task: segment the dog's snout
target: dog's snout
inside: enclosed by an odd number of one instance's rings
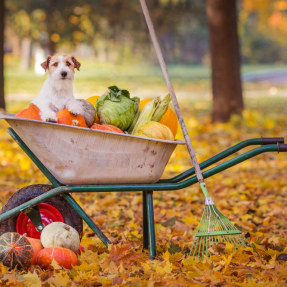
[[[67,72],[66,71],[62,71],[64,72],[61,72],[61,75],[64,79],[67,75]]]

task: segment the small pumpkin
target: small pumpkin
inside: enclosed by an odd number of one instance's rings
[[[54,259],[61,267],[63,267],[66,269],[70,269],[78,263],[77,257],[75,253],[69,249],[58,247],[55,247],[51,248],[46,248],[40,251],[37,257],[37,262],[40,267],[44,269],[52,269],[54,268],[50,265]]]
[[[52,222],[44,228],[41,234],[41,242],[45,248],[56,247],[61,247],[66,248],[72,250],[75,254],[79,250],[80,244],[80,237],[78,232],[72,227],[62,222]]]
[[[170,128],[175,138],[178,128],[178,120],[176,115],[174,111],[169,107],[168,108],[166,112],[163,116],[159,122]],[[140,102],[140,112],[143,108],[151,99],[145,99]]]
[[[177,133],[178,127],[178,120],[176,115],[174,111],[169,107],[168,108],[168,109],[159,122],[160,123],[168,127],[172,132],[174,136],[175,137]]]
[[[28,270],[31,266],[33,261],[34,251],[32,246],[29,241],[26,237],[15,232],[8,232],[0,236],[0,261],[3,265],[12,269],[17,268],[17,270]]]
[[[81,127],[86,127],[86,123],[84,117],[81,115],[75,116],[67,109],[63,109],[65,110],[62,110],[57,113],[58,123],[61,124],[76,126]]]
[[[76,100],[82,105],[82,111],[83,109],[82,115],[84,118],[88,127],[90,127],[94,124],[96,117],[96,111],[94,105],[87,101],[83,99],[78,99],[80,100]]]
[[[30,104],[28,108],[23,110],[18,113],[17,113],[15,117],[22,118],[30,119],[34,120],[38,120],[40,121],[42,120],[40,116],[40,110],[36,105],[32,104]]]
[[[37,257],[39,252],[43,249],[43,245],[41,244],[40,240],[34,238],[28,237],[26,237],[32,246],[33,248],[34,254],[32,262],[32,264],[36,264],[37,262]]]
[[[93,129],[107,131],[120,133],[124,134],[124,132],[120,129],[112,125],[104,124],[103,125],[99,124],[95,124],[90,128]]]
[[[168,127],[160,123],[152,121],[149,122],[143,125],[138,129],[138,133],[134,134],[137,136],[147,137],[152,138],[158,139],[167,140],[173,141],[174,139],[173,133],[171,131]]]

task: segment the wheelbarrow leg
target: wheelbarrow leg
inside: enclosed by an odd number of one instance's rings
[[[156,247],[155,234],[154,221],[153,202],[153,191],[148,191],[147,194],[147,202],[148,220],[149,237],[150,253],[150,259],[155,259],[156,253]]]
[[[149,245],[149,238],[148,223],[148,219],[147,202],[147,193],[148,192],[144,191],[142,193],[142,203],[143,221],[143,249],[148,249]]]
[[[70,194],[62,194],[67,201],[75,210],[80,216],[95,233],[105,245],[107,248],[109,243],[110,245],[111,243],[109,240],[98,227],[92,220],[79,205]]]

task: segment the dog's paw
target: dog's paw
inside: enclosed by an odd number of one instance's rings
[[[49,112],[48,112],[44,114],[41,115],[43,116],[41,116],[43,120],[44,121],[48,122],[57,123],[58,119],[56,113],[51,111]]]
[[[67,105],[69,106],[67,107],[70,112],[75,116],[81,115],[82,113],[82,108],[77,102],[75,103]]]
[[[45,120],[48,122],[57,123],[57,118],[56,120],[53,118],[49,118]]]
[[[77,112],[69,110],[70,111],[72,115],[77,116],[81,114],[80,112]]]

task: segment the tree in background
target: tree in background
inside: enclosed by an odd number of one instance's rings
[[[78,44],[85,44],[93,48],[97,57],[102,57],[107,60],[121,61],[123,58],[128,60],[133,57],[140,59],[148,57],[151,61],[155,60],[154,54],[150,53],[151,47],[149,37],[139,3],[138,1],[102,0],[87,0],[83,1],[75,0],[58,1],[54,0],[9,0],[7,4],[8,15],[7,24],[21,39],[28,38],[33,42],[37,42],[51,54],[60,48],[73,51]],[[157,28],[159,38],[162,42],[163,52],[170,63],[192,63],[201,64],[202,59],[207,52],[207,41],[206,36],[204,4],[201,0],[166,1],[162,0],[147,0],[148,4],[151,9],[152,18]]]
[[[63,1],[51,0],[8,0],[6,4],[6,26],[9,31],[7,38],[12,30],[20,39],[21,45],[26,47],[27,55],[31,55],[31,43],[36,43],[46,50],[46,54],[52,54],[56,51],[67,52],[74,51],[79,47],[88,47],[100,62],[111,61],[117,64],[134,60],[156,62],[156,58],[152,49],[147,28],[138,1],[104,0],[67,0]],[[206,0],[206,3],[201,0],[147,0],[164,56],[168,64],[209,64],[209,57],[212,61],[214,101],[212,114],[215,121],[227,121],[232,113],[241,113],[243,106],[239,70],[240,61],[238,46],[238,36],[232,37],[236,34],[236,23],[235,0]],[[242,58],[244,63],[284,63],[287,59],[286,47],[287,13],[287,0],[238,0],[239,14],[239,29],[242,45]],[[210,54],[208,47],[208,37],[206,21],[206,5],[209,18],[208,23],[210,34]]]
[[[0,109],[5,109],[4,90],[4,11],[5,7],[4,4],[4,0],[0,0]]]
[[[237,29],[236,0],[206,0],[207,8],[208,24],[209,30],[210,48],[212,71],[212,88],[213,94],[212,117],[213,122],[228,122],[230,117],[234,113],[241,114],[243,107],[243,102],[240,72],[240,58],[239,43]]]
[[[239,20],[239,30],[241,38],[243,59],[244,63],[258,64],[259,63],[286,63],[287,59],[286,47],[287,43],[286,33],[287,29],[287,0],[241,0],[241,10]]]

